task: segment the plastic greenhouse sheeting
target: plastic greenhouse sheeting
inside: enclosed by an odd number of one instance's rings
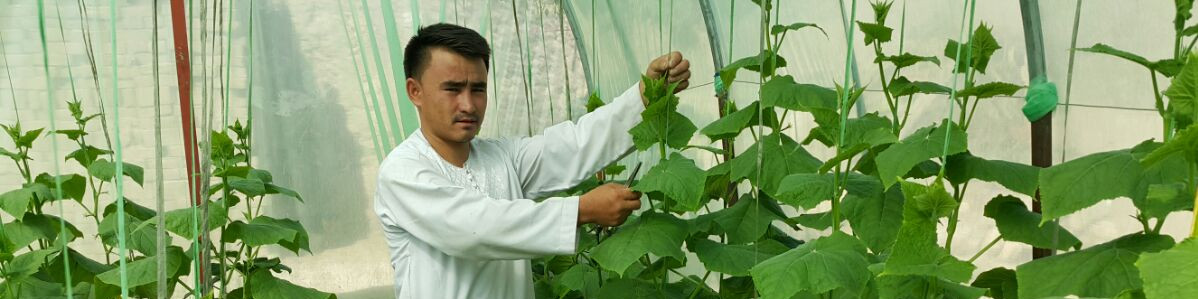
[[[267,196],[261,207],[267,215],[297,219],[307,230],[310,253],[268,246],[266,256],[278,256],[292,271],[276,274],[295,284],[337,294],[341,298],[385,298],[393,296],[388,250],[372,206],[379,159],[416,127],[402,89],[401,48],[418,26],[447,21],[479,30],[492,44],[489,112],[482,137],[521,136],[584,114],[592,91],[606,100],[636,83],[650,60],[669,51],[681,51],[692,63],[691,87],[681,93],[680,111],[701,128],[719,118],[716,100],[716,60],[725,65],[760,52],[760,8],[749,0],[489,0],[393,1],[357,0],[315,1],[186,1],[191,58],[193,116],[200,142],[212,140],[209,131],[252,120],[253,167],[271,171],[275,185],[289,187],[302,196],[302,203],[279,194]],[[0,124],[20,123],[26,129],[47,127],[74,128],[66,102],[78,97],[86,115],[105,109],[104,124],[89,123],[89,143],[118,141],[124,161],[144,167],[144,183],[124,182],[126,200],[154,210],[160,185],[165,212],[190,207],[169,1],[0,0],[0,50],[4,55],[0,84]],[[1139,65],[1106,55],[1070,51],[1075,15],[1079,17],[1076,47],[1101,43],[1156,59],[1171,57],[1173,7],[1171,1],[1051,1],[1038,1],[1048,80],[1057,84],[1061,100],[1052,120],[1054,164],[1089,154],[1131,147],[1149,138],[1161,139],[1162,126],[1153,105],[1152,82]],[[814,23],[822,29],[790,32],[779,53],[789,61],[779,72],[801,82],[831,87],[845,82],[846,21],[855,9],[858,21],[873,21],[869,1],[779,0],[778,24]],[[943,56],[945,41],[958,38],[964,1],[895,1],[887,23],[905,22],[902,51],[939,58],[939,64],[921,63],[904,70],[904,75],[953,87],[952,59]],[[969,131],[971,151],[978,156],[1030,164],[1030,124],[1021,113],[1024,91],[983,101]],[[977,1],[975,23],[990,25],[1000,47],[979,80],[1031,85],[1020,1]],[[1061,220],[1087,246],[1140,230],[1130,200],[1105,201]],[[970,256],[1000,234],[981,211],[992,196],[1009,192],[997,184],[978,182],[963,201],[954,256]],[[854,113],[887,112],[872,48],[854,34],[853,76],[865,92]],[[29,153],[34,173],[87,173],[87,169],[59,158],[75,148],[73,140],[56,133],[57,150],[43,136]],[[104,225],[87,217],[80,205],[61,200],[46,211],[76,224],[86,242],[71,247],[97,261],[107,253],[93,235]],[[917,95],[905,134],[945,118],[951,105],[946,95]],[[1030,245],[1002,241],[977,263],[978,269],[1016,266],[1032,258]],[[741,108],[756,100],[761,81],[743,70],[729,87],[729,101]],[[783,120],[786,134],[801,141],[815,124],[807,113],[793,113]],[[1192,214],[1181,213],[1168,218],[1162,231],[1179,239],[1187,235]],[[25,177],[5,161],[0,172],[0,190],[21,189]],[[161,100],[161,153],[155,153],[155,98]],[[683,152],[705,170],[719,162],[715,155]],[[826,235],[830,232],[807,229],[789,232],[802,241]],[[807,148],[820,159],[835,156],[836,150],[814,143]],[[693,257],[681,273],[703,276],[703,267]],[[630,166],[635,160],[658,161],[653,151],[628,157],[623,163]],[[39,26],[39,5],[44,3],[45,47],[43,51]],[[742,135],[736,141],[739,151],[754,143],[752,136]],[[706,137],[696,135],[690,144],[719,146]],[[170,243],[186,250],[192,243],[176,236]],[[109,13],[110,3],[117,3],[115,25]],[[156,178],[155,160],[162,160],[161,179]],[[120,73],[113,83],[113,56]],[[790,216],[809,212],[786,208]],[[718,286],[719,279],[711,276],[706,283]],[[161,65],[155,78],[154,56]],[[810,211],[828,211],[826,203]],[[703,4],[711,5],[706,21]]]

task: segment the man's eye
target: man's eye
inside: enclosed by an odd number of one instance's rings
[[[452,92],[460,92],[460,89],[456,88],[446,88],[443,90],[447,91]]]
[[[471,92],[485,93],[486,91],[486,89],[484,88],[475,88],[471,90],[473,91]]]

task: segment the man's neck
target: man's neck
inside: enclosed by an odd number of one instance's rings
[[[471,146],[470,142],[461,143],[449,142],[442,139],[437,136],[426,131],[423,128],[421,129],[430,145],[439,156],[450,164],[460,168],[464,166],[469,157],[470,147]]]

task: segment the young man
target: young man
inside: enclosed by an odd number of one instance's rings
[[[406,92],[419,112],[421,128],[395,148],[380,165],[375,207],[391,251],[391,261],[395,274],[395,291],[398,298],[534,298],[530,259],[546,256],[574,254],[578,226],[589,222],[609,227],[620,225],[630,213],[640,207],[640,194],[618,184],[605,184],[579,197],[558,197],[532,201],[577,185],[606,165],[633,151],[633,142],[627,131],[641,121],[640,113],[646,107],[639,88],[632,87],[605,106],[580,118],[577,122],[564,122],[548,128],[539,136],[497,140],[475,139],[485,116],[490,48],[484,38],[471,29],[449,24],[437,24],[420,29],[405,49]],[[678,90],[686,89],[690,75],[689,64],[677,51],[653,60],[645,75],[680,83]]]

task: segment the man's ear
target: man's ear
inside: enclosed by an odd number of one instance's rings
[[[422,107],[423,102],[422,99],[422,92],[423,92],[419,83],[416,79],[412,78],[406,78],[406,91],[409,99],[417,108]]]

